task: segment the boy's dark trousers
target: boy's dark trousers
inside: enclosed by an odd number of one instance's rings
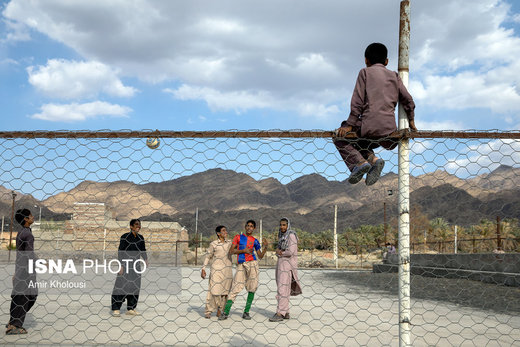
[[[352,132],[356,132],[358,138],[346,139],[345,140],[333,139],[334,144],[339,152],[343,160],[346,164],[350,171],[352,171],[358,163],[368,160],[369,157],[374,154],[374,149],[375,149],[381,146],[386,149],[391,150],[397,146],[398,142],[396,139],[379,138],[369,139],[360,137],[360,128],[354,127]]]
[[[112,297],[111,304],[112,310],[120,310],[121,307],[126,298],[127,302],[127,309],[129,310],[133,310],[136,308],[138,301],[139,295],[130,295],[132,294],[124,295],[117,295],[113,294]]]
[[[28,295],[19,294],[15,295],[11,295],[12,299],[10,309],[10,319],[8,324],[21,328],[23,326],[27,312],[32,308],[36,300],[37,296],[35,295]]]

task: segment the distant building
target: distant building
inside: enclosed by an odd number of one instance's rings
[[[117,249],[117,245],[121,234],[129,231],[129,224],[130,220],[115,220],[112,213],[105,203],[91,202],[75,202],[73,212],[72,219],[65,222],[64,233],[69,236],[63,237],[76,245],[75,249],[94,249],[98,250],[103,249]],[[142,221],[140,233],[144,236],[151,250],[170,250],[176,247],[175,243],[180,240],[184,249],[184,242],[188,242],[188,235],[186,229],[177,222],[158,222]],[[46,237],[53,237],[49,235]]]
[[[72,217],[73,225],[75,226],[87,228],[92,227],[96,228],[105,225],[107,221],[112,220],[112,215],[110,211],[106,206],[105,203],[87,203],[75,202],[73,206],[73,212]]]

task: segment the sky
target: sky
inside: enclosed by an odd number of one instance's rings
[[[206,1],[82,0],[0,0],[0,130],[96,130],[100,129],[165,130],[335,129],[348,116],[350,98],[357,74],[364,65],[364,50],[371,42],[383,42],[389,49],[389,69],[397,70],[399,0],[328,1],[288,0],[243,1],[233,0]],[[411,0],[410,91],[416,102],[416,124],[420,130],[442,130],[487,129],[517,130],[520,126],[520,0]],[[496,141],[481,148],[480,152],[457,157],[446,158],[446,169],[473,163],[504,143]],[[427,151],[432,142],[424,141],[415,146],[419,152]],[[510,147],[520,149],[516,142]]]
[[[363,49],[371,42],[384,42],[389,48],[390,69],[397,69],[399,0],[335,1],[174,1],[118,1],[14,0],[1,2],[2,21],[0,25],[0,93],[2,130],[111,129],[213,130],[220,129],[334,129],[347,116],[352,89],[359,69],[364,68]],[[458,0],[411,0],[410,91],[417,103],[417,124],[422,129],[519,129],[520,122],[520,3],[512,0]]]

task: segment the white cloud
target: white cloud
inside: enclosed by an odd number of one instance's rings
[[[451,76],[446,76],[430,75],[425,77],[423,83],[416,81],[413,82],[411,91],[415,91],[416,100],[420,101],[424,105],[432,106],[438,109],[446,109],[459,110],[471,108],[487,108],[496,113],[504,113],[520,111],[520,93],[516,87],[516,83],[520,83],[520,77],[513,74],[507,78],[496,78],[504,75],[502,68],[497,68],[484,74],[473,71],[467,71]],[[509,73],[518,67],[513,63],[508,69]]]
[[[125,76],[134,76],[151,83],[171,81],[190,87],[191,98],[184,88],[177,93],[179,97],[206,101],[214,110],[231,109],[240,112],[261,108],[289,111],[320,119],[343,108],[358,71],[363,65],[362,51],[367,42],[356,35],[343,35],[363,23],[358,15],[366,10],[367,5],[349,4],[336,0],[325,6],[310,3],[294,11],[293,5],[270,0],[253,4],[228,0],[212,3],[196,1],[185,2],[109,1],[83,1],[72,3],[55,0],[25,2],[13,0],[6,7],[2,15],[14,22],[21,23],[73,49],[86,60],[98,61],[108,66],[117,66]],[[380,20],[373,18],[372,22],[381,25],[395,22],[397,18]],[[398,14],[398,7],[385,3],[384,8],[392,8]],[[48,83],[46,89],[57,94]],[[224,98],[230,96],[233,100],[227,102]],[[328,98],[319,100],[320,95]]]
[[[172,94],[176,99],[183,100],[204,100],[212,110],[233,110],[238,113],[239,113],[247,109],[264,108],[268,107],[273,100],[268,93],[256,93],[254,94],[243,91],[237,92],[224,93],[212,88],[206,88],[194,87],[186,85],[183,85],[174,90],[167,88],[162,91]]]
[[[457,157],[449,160],[445,168],[448,172],[455,173],[460,170],[463,170],[471,175],[476,175],[492,171],[502,165],[506,165],[518,167],[520,163],[520,141],[511,139],[484,141],[476,145],[468,145],[465,150],[459,149]]]
[[[15,60],[8,58],[0,60],[0,65],[20,65],[18,64],[20,63]]]
[[[135,94],[136,88],[125,86],[117,76],[117,71],[102,63],[95,61],[71,61],[59,59],[50,59],[45,66],[31,66],[27,68],[30,84],[43,93],[51,97],[63,99],[69,99],[90,98],[95,97],[100,93],[105,93],[111,96],[122,97],[130,97]]]
[[[244,32],[246,30],[244,26],[240,23],[236,21],[229,20],[216,18],[203,18],[197,25],[199,28],[201,30],[216,34],[228,34],[240,32]]]
[[[305,116],[321,118],[325,118],[339,114],[341,109],[336,105],[324,105],[318,101],[313,101],[310,99],[306,101],[288,99],[283,101],[279,100],[270,93],[266,91],[254,92],[241,91],[224,93],[212,88],[203,88],[183,85],[176,89],[165,88],[163,91],[173,95],[173,97],[179,100],[202,100],[206,102],[212,111],[227,111],[231,110],[239,114],[252,109],[262,109],[273,108],[281,110],[286,110],[297,109],[300,114]]]
[[[4,22],[8,30],[8,31],[5,37],[0,39],[0,42],[8,42],[25,41],[29,41],[31,38],[28,28],[24,23],[15,21],[8,20],[4,20]]]
[[[417,53],[412,54],[411,67],[412,71],[410,89],[420,106],[432,107],[436,109],[461,110],[476,108],[488,109],[498,115],[520,112],[520,93],[517,87],[520,83],[520,77],[515,73],[520,67],[517,58],[520,54],[520,39],[513,30],[504,28],[503,24],[510,20],[509,4],[502,0],[481,0],[472,2],[471,6],[467,6],[467,0],[449,0],[441,5],[437,2],[418,2],[419,13],[414,19],[414,32],[411,45]],[[478,127],[472,124],[471,128]]]
[[[102,116],[117,117],[127,117],[132,110],[127,107],[100,101],[80,104],[76,103],[66,104],[46,104],[41,107],[41,112],[31,116],[31,118],[55,122],[79,122]]]
[[[387,43],[390,53],[390,68],[396,69],[399,2],[386,0],[358,1],[330,0],[324,5],[318,1],[295,5],[294,1],[267,0],[253,3],[233,0],[176,2],[162,1],[157,2],[117,0],[113,1],[11,0],[3,12],[4,17],[19,27],[35,30],[73,49],[86,60],[119,67],[124,76],[136,77],[151,83],[170,82],[183,86],[176,89],[175,97],[184,100],[204,100],[214,110],[230,109],[239,112],[261,108],[289,111],[321,121],[326,116],[348,111],[345,107],[359,69],[364,66],[363,52],[368,42],[379,41]],[[502,24],[519,18],[511,14],[506,0],[472,0],[470,7],[467,0],[412,1],[411,90],[418,102],[418,114],[425,108],[458,110],[476,107],[488,109],[499,114],[520,111],[517,74],[511,72],[520,70],[516,61],[520,53],[520,39],[514,31],[505,29]],[[58,94],[50,84],[46,89]]]
[[[434,143],[432,141],[428,140],[418,139],[414,139],[410,147],[410,150],[413,154],[418,155],[416,154],[421,154],[426,151],[431,149],[434,147]]]
[[[415,120],[418,130],[445,130],[449,131],[458,130],[462,130],[464,129],[464,125],[462,123],[448,120],[449,121],[437,121],[439,122],[433,121],[427,121],[419,119]]]

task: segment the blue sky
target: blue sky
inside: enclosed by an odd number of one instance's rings
[[[363,67],[363,49],[373,40],[386,43],[390,51],[390,68],[396,69],[399,0],[341,1],[264,1],[260,2],[226,1],[213,2],[191,1],[178,2],[110,1],[15,0],[2,2],[0,58],[2,130],[52,129],[167,129],[171,130],[250,129],[333,129],[346,117],[352,88],[358,71]],[[421,129],[517,129],[520,122],[520,73],[520,5],[516,1],[474,0],[469,7],[466,0],[411,1],[412,22],[410,76],[410,90],[417,102],[417,122]]]
[[[117,1],[14,0],[1,2],[0,43],[0,130],[125,129],[195,130],[260,129],[335,129],[348,113],[350,97],[358,71],[363,67],[363,50],[370,42],[384,42],[389,48],[390,68],[395,70],[397,65],[399,6],[398,0],[263,1]],[[416,122],[420,130],[496,129],[509,130],[520,129],[520,3],[512,0],[463,0],[417,1],[411,0],[411,32],[410,91],[416,102]],[[444,158],[453,165],[467,165],[468,157]],[[334,172],[324,176],[345,179]],[[423,150],[432,143],[425,142]],[[487,154],[484,148],[479,157]]]

